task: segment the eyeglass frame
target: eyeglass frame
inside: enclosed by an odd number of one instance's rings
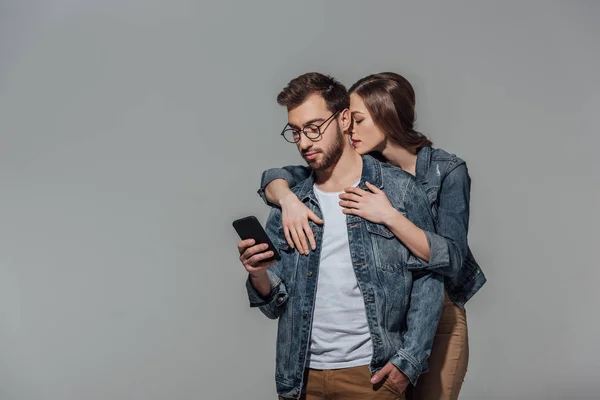
[[[332,120],[332,118],[338,114],[343,110],[337,110],[320,124],[318,125],[311,123],[307,124],[301,129],[296,129],[291,126],[287,123],[283,129],[280,134],[288,143],[298,143],[301,138],[300,133],[298,136],[298,140],[294,141],[290,141],[285,137],[285,132],[289,130],[293,132],[293,133],[298,132],[303,134],[310,140],[314,142],[322,137],[323,133],[321,131],[321,127]],[[315,138],[311,138],[305,130],[307,126],[312,126],[316,127],[318,134]]]

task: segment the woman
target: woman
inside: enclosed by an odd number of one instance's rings
[[[470,252],[467,241],[469,219],[470,179],[465,162],[454,155],[432,147],[431,141],[413,128],[415,116],[415,95],[411,83],[396,73],[379,73],[362,78],[350,88],[350,109],[353,120],[353,126],[350,133],[353,146],[361,154],[370,153],[411,173],[426,191],[436,227],[432,240],[428,241],[424,232],[404,217],[389,227],[399,240],[416,256],[427,262],[427,268],[445,276],[446,293],[444,307],[429,360],[429,371],[422,374],[412,392],[412,398],[420,400],[457,399],[466,373],[469,355],[467,321],[464,305],[486,282],[486,278]],[[290,245],[304,254],[315,248],[315,243],[309,220],[319,224],[323,222],[306,207],[289,189],[309,175],[311,170],[302,166],[289,166],[278,169],[272,169],[264,172],[259,194],[272,206],[278,205],[282,207],[284,233]],[[371,192],[349,187],[339,198],[345,214],[354,214],[368,220],[384,207],[391,207],[384,193],[367,184]]]

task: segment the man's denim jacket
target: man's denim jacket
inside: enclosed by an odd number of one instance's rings
[[[358,284],[363,296],[373,347],[372,360],[369,367],[373,374],[389,361],[400,369],[415,385],[420,374],[428,370],[427,363],[443,305],[444,286],[442,276],[423,269],[424,262],[412,255],[385,225],[371,223],[355,215],[346,215],[351,257]],[[307,358],[318,275],[323,226],[310,222],[318,248],[304,256],[288,246],[283,233],[280,209],[273,206],[266,224],[266,231],[281,253],[281,260],[267,270],[271,285],[271,291],[267,298],[261,298],[248,279],[246,285],[251,307],[258,307],[270,319],[279,319],[276,352],[276,386],[278,394],[284,397],[297,398],[301,395]],[[434,231],[434,224],[425,191],[413,176],[398,168],[380,162],[370,156],[362,156],[363,170],[359,187],[365,190],[367,181],[382,189],[394,207],[424,231]],[[323,217],[313,190],[314,178],[313,173],[291,189],[319,218]],[[410,272],[420,266],[419,272]]]
[[[471,181],[465,161],[443,150],[425,146],[417,153],[416,178],[426,191],[435,226],[435,233],[425,232],[430,246],[430,263],[417,265],[418,268],[425,268],[445,276],[445,287],[451,300],[461,307],[486,283],[487,279],[474,257],[469,247],[467,238],[469,221],[470,201],[470,187]],[[275,179],[285,179],[290,187],[307,178],[312,170],[300,165],[270,169],[263,173],[259,193],[265,202],[271,205],[265,197],[264,188]]]

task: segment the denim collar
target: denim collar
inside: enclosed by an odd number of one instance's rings
[[[429,172],[431,161],[432,149],[429,145],[420,149],[417,154],[417,159],[416,163],[415,172],[417,180],[423,184],[427,184],[428,180]]]
[[[364,182],[368,182],[381,189],[383,188],[381,165],[376,159],[369,155],[363,155],[362,158],[363,163],[361,180],[358,186],[360,188],[367,191],[369,190]],[[301,185],[297,193],[297,197],[303,202],[307,200],[311,200],[316,203],[317,201],[313,189],[315,181],[315,171],[313,170],[309,176]]]

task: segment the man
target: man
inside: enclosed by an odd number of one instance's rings
[[[272,255],[263,244],[248,240],[239,242],[240,260],[249,274],[246,287],[252,307],[258,307],[268,318],[279,318],[276,357],[276,386],[280,398],[326,399],[403,399],[405,388],[427,369],[427,361],[443,303],[443,279],[428,272],[410,273],[406,267],[410,253],[389,229],[356,216],[343,214],[338,195],[347,187],[356,186],[368,191],[367,181],[385,193],[393,207],[422,229],[434,231],[426,195],[410,174],[367,156],[360,156],[345,138],[350,126],[349,98],[345,87],[330,77],[311,72],[292,80],[278,96],[278,103],[288,109],[288,123],[282,135],[296,146],[313,171],[309,178],[294,187],[293,191],[325,224],[311,226],[317,245],[313,252],[302,254],[289,247],[281,227],[281,210],[273,207],[266,225],[267,232],[279,249],[281,261],[264,262]]]

